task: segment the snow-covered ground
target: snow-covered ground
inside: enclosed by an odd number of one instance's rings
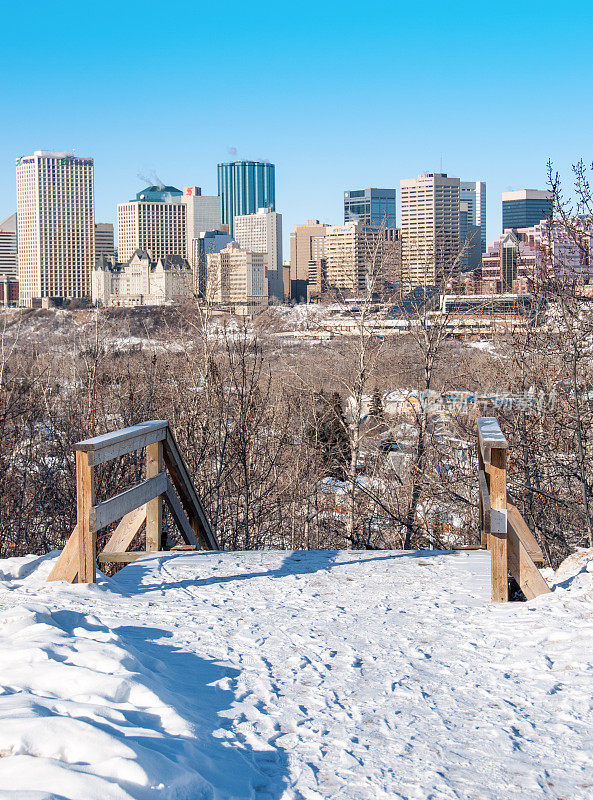
[[[556,591],[529,603],[489,604],[489,554],[481,552],[450,554],[382,552],[280,552],[212,553],[146,558],[94,586],[43,583],[53,563],[52,557],[0,560],[0,797],[15,800],[126,800],[130,798],[296,800],[384,800],[398,798],[429,800],[591,799],[593,788],[593,551],[579,555],[558,574]]]

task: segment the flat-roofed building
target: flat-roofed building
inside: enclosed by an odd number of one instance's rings
[[[396,189],[365,188],[354,190],[348,190],[344,192],[344,223],[359,221],[366,225],[396,228]]]
[[[166,200],[145,200],[139,199],[125,203],[118,204],[118,257],[121,262],[128,262],[137,250],[147,251],[154,262],[169,255],[185,256],[187,251],[186,230],[187,206],[170,198]]]
[[[405,288],[411,289],[417,286],[434,285],[454,271],[459,268],[460,242],[460,180],[443,173],[426,173],[415,178],[401,181],[402,282]]]
[[[70,152],[38,150],[33,155],[20,157],[16,159],[18,263],[20,304],[31,307],[45,302],[76,298],[91,298],[91,273],[95,258],[95,245],[93,159],[80,157]]]
[[[200,234],[209,231],[218,231],[221,227],[221,220],[220,199],[218,195],[214,196],[203,195],[200,186],[184,186],[181,195],[174,198],[174,202],[183,203],[186,207],[186,246],[185,257],[191,261],[192,255],[192,241],[200,236]]]
[[[472,216],[471,203],[466,200],[460,200],[460,268],[461,272],[467,272],[475,269],[480,266],[482,254],[481,245],[481,228],[471,222]]]
[[[479,228],[480,253],[485,252],[487,243],[486,236],[486,183],[482,181],[460,181],[460,201],[467,203],[467,210],[468,214],[467,221],[467,226],[475,226]],[[463,244],[463,235],[460,240]]]
[[[235,242],[231,242],[219,252],[207,255],[207,285],[206,296],[209,303],[255,310],[268,306],[268,280],[266,276],[266,254],[245,249]]]
[[[207,255],[219,252],[233,240],[227,230],[212,230],[200,232],[198,236],[192,239],[191,244],[191,256],[190,261],[194,277],[194,287],[198,296],[205,297],[207,281]]]
[[[266,272],[270,297],[273,297],[282,302],[284,298],[283,265],[282,256],[282,214],[261,207],[255,214],[236,215],[234,223],[234,237],[237,243],[243,248],[253,252],[266,254]]]
[[[306,224],[297,225],[290,236],[290,248],[291,288],[290,297],[298,301],[305,300],[307,296],[307,285],[309,277],[310,262],[324,258],[324,237],[331,226],[321,223],[317,220],[308,220]]]
[[[95,223],[95,246],[96,260],[103,255],[110,257],[115,256],[114,235],[114,227],[112,223]]]
[[[345,225],[330,227],[325,236],[324,243],[325,280],[328,290],[334,290],[346,298],[367,295],[381,295],[398,282],[400,237],[398,229],[370,226],[357,222],[350,222]],[[322,275],[321,266],[314,271],[317,276]],[[315,269],[310,265],[311,273]]]
[[[523,189],[502,193],[502,231],[514,228],[523,228],[538,224],[539,222],[552,218],[553,196],[551,192],[546,190]]]
[[[234,226],[236,216],[254,214],[261,208],[275,211],[275,166],[268,162],[244,161],[236,161],[218,164],[218,194],[220,198],[221,223],[228,225],[230,233],[233,237],[235,233]]]
[[[18,273],[17,226],[17,216],[15,212],[0,223],[0,277],[5,276],[16,280]]]

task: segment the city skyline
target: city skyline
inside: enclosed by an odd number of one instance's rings
[[[13,69],[20,81],[4,85],[3,107],[11,122],[0,131],[0,219],[15,211],[14,158],[38,149],[70,150],[95,159],[96,219],[116,224],[116,207],[148,183],[137,176],[155,173],[168,185],[200,185],[206,195],[217,194],[216,164],[239,159],[268,160],[276,165],[276,207],[283,215],[285,244],[294,226],[314,217],[335,226],[343,220],[343,192],[352,187],[386,187],[425,172],[445,172],[462,180],[485,181],[488,187],[487,240],[492,241],[500,231],[501,192],[522,188],[545,189],[546,159],[550,157],[568,180],[570,163],[584,157],[593,126],[593,112],[584,99],[590,67],[574,17],[555,15],[553,29],[547,3],[498,4],[495,15],[502,20],[512,8],[513,22],[529,24],[529,36],[516,43],[516,58],[508,58],[508,41],[485,12],[461,2],[454,9],[430,2],[417,11],[402,4],[378,3],[354,24],[353,6],[328,2],[321,8],[305,3],[296,19],[258,13],[232,2],[226,11],[234,26],[223,27],[216,10],[179,3],[175,13],[163,18],[157,10],[132,3],[124,9],[106,1],[99,16],[80,4],[64,2],[48,17],[40,3],[31,2],[24,11],[6,7],[2,21],[14,34],[7,38],[0,59],[6,73]],[[503,114],[494,113],[504,86],[529,89],[529,113]],[[180,71],[176,53],[192,52],[192,29],[217,29],[218,37],[200,37],[200,59],[185,59]],[[152,40],[163,58],[133,59],[133,42],[141,50]],[[363,108],[370,119],[364,135],[345,121]],[[348,52],[373,63],[367,72],[346,69]],[[542,67],[552,49],[563,62],[562,72]],[[585,26],[593,12],[587,6],[579,10],[579,26]],[[549,114],[550,97],[562,104],[562,114]],[[19,31],[26,32],[27,47],[19,46]],[[435,82],[444,63],[448,74]],[[306,21],[315,10],[315,27]],[[300,57],[298,43],[308,45]]]

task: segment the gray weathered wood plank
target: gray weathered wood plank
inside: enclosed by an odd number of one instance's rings
[[[163,472],[158,475],[148,479],[112,498],[96,505],[90,511],[90,528],[95,532],[103,528],[166,491],[167,485],[167,474]]]
[[[186,544],[200,547],[200,542],[191,526],[180,501],[168,477],[167,478],[167,488],[164,497],[176,524],[179,529]]]
[[[75,450],[89,452],[89,463],[96,465],[165,439],[168,426],[168,421],[150,421],[82,441],[74,445]]]
[[[490,534],[490,526],[491,510],[489,489],[487,484],[485,472],[481,469],[479,472],[479,487],[482,506],[483,526],[483,531],[487,539],[481,543],[485,546],[489,545],[488,544],[487,536]]]
[[[196,492],[171,430],[169,428],[164,445],[164,454],[165,464],[170,474],[173,483],[177,491],[190,522],[195,521],[196,528],[192,527],[202,538],[202,544],[206,549],[215,550],[220,549],[218,542],[203,508],[202,504]]]

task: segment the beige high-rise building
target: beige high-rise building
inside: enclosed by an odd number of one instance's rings
[[[187,205],[181,202],[165,201],[136,200],[118,204],[118,260],[126,263],[137,250],[147,251],[154,262],[169,255],[186,256],[187,249],[186,238],[186,225]]]
[[[333,289],[348,297],[355,297],[369,294],[382,295],[395,281],[398,274],[399,229],[387,228],[366,225],[359,222],[349,222],[342,226],[330,227],[323,239],[324,255],[319,255],[310,262],[310,276],[313,272],[313,262],[325,260],[325,279],[329,290]]]
[[[207,254],[207,283],[206,296],[209,302],[225,305],[242,306],[253,309],[268,305],[268,281],[266,275],[267,254],[254,252],[241,248],[237,242],[231,242],[218,253]]]
[[[443,173],[420,174],[416,179],[401,180],[402,281],[406,288],[433,285],[458,266],[460,246],[460,178],[452,178]]]
[[[18,261],[21,305],[32,306],[48,299],[86,298],[91,296],[91,273],[95,257],[93,159],[78,157],[71,153],[39,150],[31,156],[22,156],[16,160]]]
[[[296,226],[290,237],[290,255],[292,294],[293,298],[298,300],[306,298],[306,285],[308,278],[310,262],[319,260],[324,257],[324,250],[323,241],[327,231],[331,229],[330,225],[322,224],[317,220],[308,220],[306,224]]]
[[[241,247],[253,252],[266,254],[266,270],[270,295],[281,301],[285,300],[284,295],[282,251],[282,214],[262,208],[255,214],[238,215],[234,219],[234,238]]]

